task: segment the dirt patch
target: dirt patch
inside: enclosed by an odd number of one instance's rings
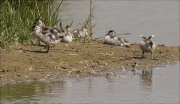
[[[13,46],[10,52],[5,51],[1,51],[1,61],[0,74],[1,84],[9,82],[19,82],[29,80],[34,80],[34,81],[50,79],[57,79],[67,77],[82,76],[97,75],[102,74],[115,69],[122,69],[122,67],[127,68],[132,68],[131,62],[132,63],[136,62],[138,65],[137,69],[148,68],[159,65],[160,64],[169,62],[180,61],[179,56],[179,47],[171,46],[158,45],[153,54],[155,59],[151,61],[151,57],[150,53],[145,53],[145,58],[141,58],[141,51],[138,44],[136,42],[128,48],[126,47],[122,47],[103,44],[103,41],[98,40],[94,39],[88,44],[84,44],[75,42],[69,43],[58,43],[55,47],[51,49],[50,53],[42,53],[47,50],[42,47],[38,46],[22,45],[18,44],[17,46]]]

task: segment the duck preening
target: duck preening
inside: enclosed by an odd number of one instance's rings
[[[144,57],[144,53],[146,52],[150,52],[151,54],[151,59],[153,59],[153,51],[155,50],[156,46],[156,45],[153,41],[149,40],[153,37],[154,37],[154,35],[147,37],[149,38],[144,37],[146,36],[140,35],[143,39],[144,40],[140,42],[139,46],[142,51],[142,57]]]
[[[78,29],[74,29],[72,32],[74,37],[77,38],[82,38],[88,35],[88,32],[86,31],[88,31],[86,27],[84,27],[80,30]]]
[[[105,34],[104,40],[104,44],[114,45],[119,46],[124,46],[129,47],[129,46],[131,43],[124,39],[125,38],[119,37],[117,36],[114,30],[110,30],[106,36]]]
[[[61,42],[64,42],[69,43],[73,41],[72,34],[70,28],[71,27],[67,25],[65,29],[65,33],[64,31],[63,36]]]

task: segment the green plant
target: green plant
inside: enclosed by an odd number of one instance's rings
[[[89,43],[90,39],[90,37],[91,39],[93,34],[94,34],[92,30],[96,25],[96,22],[94,25],[92,22],[93,17],[94,19],[95,11],[95,5],[94,7],[95,3],[92,3],[92,0],[90,0],[90,4],[89,8],[90,6],[89,13],[89,14],[83,18],[81,22],[79,23],[81,26],[81,28],[86,27],[88,30],[88,35],[84,37],[83,38],[83,43]],[[77,39],[74,41],[78,41],[81,42],[81,39]]]
[[[0,3],[0,13],[1,11],[0,18],[0,49],[6,49],[7,46],[14,43],[16,43],[14,42],[23,44],[25,40],[28,40],[33,38],[33,35],[31,31],[31,28],[35,19],[37,18],[41,18],[46,25],[48,25],[55,26],[59,20],[58,17],[59,9],[63,1],[64,0],[55,1],[57,0],[2,0]]]

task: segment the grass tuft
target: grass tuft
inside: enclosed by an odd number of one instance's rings
[[[57,25],[57,22],[62,21],[58,19],[58,17],[59,9],[63,1],[64,0],[55,1],[57,0],[4,0],[0,1],[0,13],[1,11],[0,18],[0,50],[7,49],[9,44],[19,43],[24,44],[25,41],[34,38],[34,36],[31,31],[31,28],[35,19],[37,18],[41,18],[46,25],[55,26]]]
[[[81,28],[86,27],[88,31],[88,35],[84,37],[82,38],[84,39],[79,38],[81,39],[76,39],[75,42],[79,42],[77,41],[82,42],[82,39],[84,44],[85,42],[85,44],[90,42],[90,41],[92,38],[93,34],[94,34],[92,30],[93,30],[93,29],[96,25],[96,23],[93,24],[92,20],[94,19],[95,15],[95,3],[92,3],[92,0],[90,0],[90,5],[89,14],[84,17],[80,23],[79,23]]]

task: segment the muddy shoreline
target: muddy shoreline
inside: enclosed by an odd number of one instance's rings
[[[136,62],[138,65],[137,69],[149,68],[157,66],[164,63],[172,63],[176,61],[180,61],[179,57],[180,57],[179,53],[180,47],[178,46],[170,46],[158,45],[154,52],[154,60],[151,59],[150,53],[145,53],[145,58],[141,58],[141,51],[139,47],[138,43],[131,44],[129,48],[125,47],[114,46],[105,44],[101,40],[93,39],[87,44],[75,42],[69,43],[58,43],[55,47],[51,49],[50,53],[42,53],[47,50],[42,47],[34,45],[35,46],[18,44],[16,45],[12,45],[10,51],[1,51],[1,59],[0,74],[1,84],[12,83],[27,81],[56,80],[69,77],[75,77],[79,76],[79,77],[103,75],[107,72],[114,70],[125,68],[128,69],[132,69],[132,63]]]

